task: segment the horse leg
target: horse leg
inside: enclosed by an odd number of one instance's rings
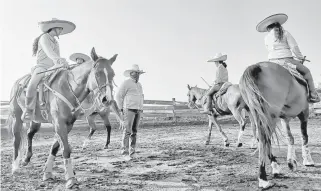
[[[253,117],[249,111],[248,110],[248,115],[251,125],[251,127],[253,135],[252,141],[251,148],[255,148],[255,146],[258,142],[258,140],[256,128]]]
[[[298,115],[298,117],[300,120],[301,125],[302,143],[302,149],[303,165],[308,166],[314,166],[315,163],[314,162],[312,158],[310,153],[310,149],[308,147],[308,142],[307,125],[309,114],[309,112],[308,107],[307,109]]]
[[[210,116],[207,118],[209,119],[209,123],[208,134],[207,139],[205,143],[205,145],[209,145],[211,137],[211,133],[213,125],[213,123]]]
[[[9,124],[9,125],[13,127],[12,132],[7,132],[9,133],[13,133],[13,148],[14,146],[12,165],[12,174],[14,174],[19,168],[19,164],[22,153],[23,135],[22,129],[23,123],[21,119],[22,111],[21,109],[19,112],[20,113],[16,113],[12,120],[12,124]]]
[[[289,123],[290,119],[281,119],[281,123],[284,129],[286,130],[288,143],[288,147],[287,160],[288,166],[291,170],[295,171],[297,167],[296,154],[295,155],[294,139],[292,133],[291,134]]]
[[[96,115],[97,114],[91,114],[93,115],[88,115],[90,116],[86,117],[88,125],[89,125],[90,129],[89,135],[88,136],[86,140],[84,141],[82,149],[85,149],[88,145],[90,141],[92,136],[96,130],[97,129],[95,124],[95,120],[94,122]]]
[[[55,126],[55,130],[60,139],[61,142],[63,146],[63,154],[65,169],[66,188],[68,189],[72,188],[76,183],[77,185],[77,179],[75,178],[75,174],[73,170],[72,163],[72,161],[70,157],[71,153],[71,147],[68,142],[68,134],[72,128],[73,124],[73,123],[69,125],[66,125],[66,122],[62,121],[61,122],[61,118],[58,123],[59,124]]]
[[[258,181],[259,179],[259,187],[265,189],[267,189],[274,186],[274,184],[268,181],[267,178],[265,166],[266,160],[265,161],[266,156],[264,156],[263,149],[263,145],[261,141],[259,143],[259,176]],[[267,153],[271,161],[275,161],[274,163],[272,162],[272,164],[277,164],[276,161],[275,157],[273,157],[272,153]],[[271,144],[271,142],[270,142],[266,144]]]
[[[50,179],[54,179],[53,173],[52,171],[55,159],[60,146],[59,139],[58,135],[56,134],[54,143],[53,144],[50,151],[50,154],[47,159],[44,170],[43,181],[50,180]]]
[[[224,144],[225,147],[229,147],[229,143],[230,144],[226,135],[222,130],[221,126],[219,125],[216,119],[212,114],[210,117],[212,122],[217,128],[221,134],[223,138]]]
[[[24,166],[28,165],[33,154],[32,151],[32,141],[34,136],[39,130],[41,126],[41,123],[38,123],[32,122],[31,126],[28,130],[27,136],[28,140],[27,145],[27,151],[26,156],[23,162],[22,163],[23,167]]]
[[[238,136],[237,147],[242,147],[241,138],[244,132],[244,131],[246,124],[246,123],[243,117],[242,118],[241,109],[237,108],[232,108],[231,111],[234,117],[238,122],[240,125],[240,130]]]
[[[105,144],[104,149],[108,149],[108,146],[110,143],[111,127],[111,126],[110,122],[108,118],[109,114],[109,112],[103,112],[105,111],[99,113],[99,114],[104,121],[104,124],[106,128],[107,132],[107,137],[106,146]]]

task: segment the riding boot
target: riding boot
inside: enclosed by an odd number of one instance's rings
[[[34,112],[36,100],[36,96],[34,97],[26,97],[25,100],[25,109],[21,117],[21,120],[24,122],[32,122],[30,121],[34,120]]]
[[[305,74],[304,77],[306,80],[308,84],[310,92],[309,101],[311,103],[315,103],[320,102],[320,98],[317,92],[316,91],[314,84],[313,78],[310,72],[309,72]]]
[[[206,107],[205,107],[203,112],[200,113],[205,114],[212,115],[214,111],[213,112],[212,103],[212,96],[207,96],[207,98]]]

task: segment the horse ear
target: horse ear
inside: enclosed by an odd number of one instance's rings
[[[187,86],[190,91],[191,89],[191,88],[189,84]]]
[[[119,54],[115,54],[114,56],[109,59],[109,61],[111,62],[111,66],[113,64],[116,59],[118,55]]]
[[[94,46],[91,51],[91,59],[92,57],[93,61],[96,61],[98,58],[98,54],[97,56]]]

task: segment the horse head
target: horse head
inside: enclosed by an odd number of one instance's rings
[[[92,48],[91,55],[91,57],[94,62],[93,67],[89,75],[89,78],[87,82],[87,88],[88,90],[93,92],[95,97],[98,98],[99,102],[104,105],[108,104],[109,103],[114,100],[113,95],[113,79],[115,75],[114,71],[112,67],[112,66],[116,59],[118,55],[119,54],[116,54],[112,57],[109,59],[107,59],[101,56],[98,56],[95,50],[95,48]]]
[[[188,90],[187,97],[188,95],[188,107],[191,109],[193,109],[197,106],[195,106],[197,98],[194,90],[194,87],[190,87],[189,83],[187,86]]]

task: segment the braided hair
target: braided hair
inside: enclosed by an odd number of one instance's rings
[[[33,43],[32,50],[33,56],[36,56],[38,49],[38,43],[41,36],[45,34],[50,32],[52,29],[47,30],[49,31],[43,33],[36,38]]]
[[[280,23],[276,22],[276,23],[271,24],[267,26],[267,30],[269,31],[273,29],[274,28],[278,28],[278,34],[274,37],[278,38],[276,39],[280,41],[283,39],[284,30]]]
[[[226,68],[227,68],[227,64],[223,61],[219,61],[220,65],[221,64]]]

